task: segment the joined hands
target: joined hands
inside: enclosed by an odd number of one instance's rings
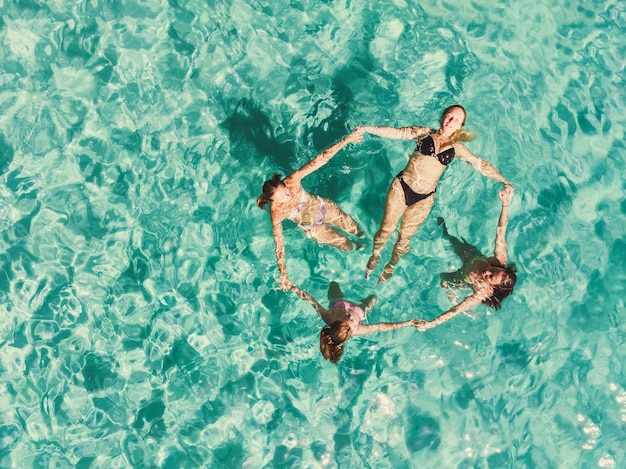
[[[411,321],[417,330],[423,332],[427,330],[428,328],[427,326],[429,322],[423,319],[412,319]]]

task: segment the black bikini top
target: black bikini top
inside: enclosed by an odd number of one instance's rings
[[[425,138],[420,141],[417,145],[416,150],[425,155],[435,157],[442,165],[446,166],[451,163],[455,156],[455,151],[453,147],[447,149],[437,154],[435,152],[435,146],[434,141],[431,135],[427,135]]]

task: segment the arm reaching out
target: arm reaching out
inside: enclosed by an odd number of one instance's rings
[[[310,174],[324,165],[349,143],[355,143],[361,141],[362,135],[355,130],[338,142],[329,147],[320,153],[313,159],[291,174],[288,178],[298,182],[302,180],[306,176]]]
[[[456,305],[438,317],[430,321],[426,321],[421,319],[417,320],[416,328],[423,332],[428,329],[435,327],[447,321],[462,312],[466,311],[475,306],[481,303],[485,295],[478,292],[467,297],[460,303]]]
[[[505,187],[512,187],[508,180],[499,173],[493,165],[483,160],[472,153],[463,145],[457,142],[454,146],[456,153],[462,161],[466,162],[483,175],[499,182],[503,183]]]
[[[285,291],[290,289],[292,284],[287,275],[285,256],[284,239],[282,225],[281,221],[275,222],[272,219],[272,231],[275,243],[275,250],[277,258],[278,269],[280,273],[280,288]]]
[[[320,317],[325,323],[330,325],[338,319],[336,314],[331,310],[324,308],[316,299],[312,297],[310,293],[304,291],[292,284],[290,288],[292,292],[293,292],[305,301],[315,308]]]
[[[291,292],[292,291],[303,300],[311,304],[316,311],[320,317],[326,324],[330,325],[338,320],[336,310],[330,310],[325,308],[311,295],[307,292],[303,290],[292,284],[291,283],[290,288]]]
[[[507,260],[506,237],[506,230],[508,222],[508,207],[514,192],[510,185],[503,190],[497,192],[502,202],[502,207],[496,231],[495,245],[494,250],[494,255],[503,266],[505,265]]]
[[[413,326],[417,328],[418,320],[414,319],[401,322],[384,322],[373,324],[364,324],[360,323],[358,327],[352,333],[353,336],[359,336],[364,335],[375,332],[384,332],[396,330],[404,327]]]
[[[419,127],[415,126],[398,128],[386,126],[359,126],[354,130],[361,135],[367,133],[381,137],[386,138],[400,140],[408,140],[417,139],[429,133],[431,129],[424,127]]]
[[[323,321],[324,316],[327,311],[327,309],[322,306],[309,292],[304,291],[292,284],[290,290],[300,297],[303,300],[310,304],[321,317]]]

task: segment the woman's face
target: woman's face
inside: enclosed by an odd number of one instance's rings
[[[491,267],[482,272],[482,278],[493,286],[500,286],[503,282],[506,277],[506,273],[505,269],[497,267]]]
[[[291,192],[284,183],[280,183],[276,188],[271,198],[272,202],[281,203],[286,202],[290,200],[292,196]]]
[[[462,108],[454,107],[447,112],[441,119],[441,129],[445,135],[450,135],[462,128],[465,118],[465,113]]]

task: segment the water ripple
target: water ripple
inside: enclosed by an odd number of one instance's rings
[[[560,467],[623,467],[620,433],[626,415],[623,390],[625,253],[623,40],[624,6],[611,0],[590,5],[474,3],[462,6],[440,1],[417,5],[391,1],[373,8],[367,3],[138,1],[115,2],[6,2],[0,27],[0,273],[0,306],[6,317],[0,329],[0,462],[3,467],[336,467]],[[460,101],[468,110],[468,127],[479,132],[469,149],[494,164],[516,187],[508,233],[509,253],[520,274],[517,290],[498,313],[480,307],[424,335],[412,330],[352,338],[338,367],[323,361],[318,351],[321,322],[310,306],[277,289],[274,247],[267,213],[254,206],[263,181],[274,172],[288,174],[357,125],[436,125],[441,107]],[[434,316],[449,308],[452,300],[439,288],[439,273],[460,267],[444,241],[435,217],[443,217],[451,231],[489,254],[498,217],[497,185],[457,161],[442,178],[436,204],[391,281],[375,289],[380,301],[368,319],[374,322]],[[349,147],[304,183],[308,191],[332,198],[363,224],[370,241],[378,226],[389,181],[405,163],[411,144],[370,138]],[[297,283],[323,301],[329,280],[339,281],[350,299],[369,295],[375,288],[361,277],[369,252],[342,253],[314,243],[286,225],[288,271]]]

